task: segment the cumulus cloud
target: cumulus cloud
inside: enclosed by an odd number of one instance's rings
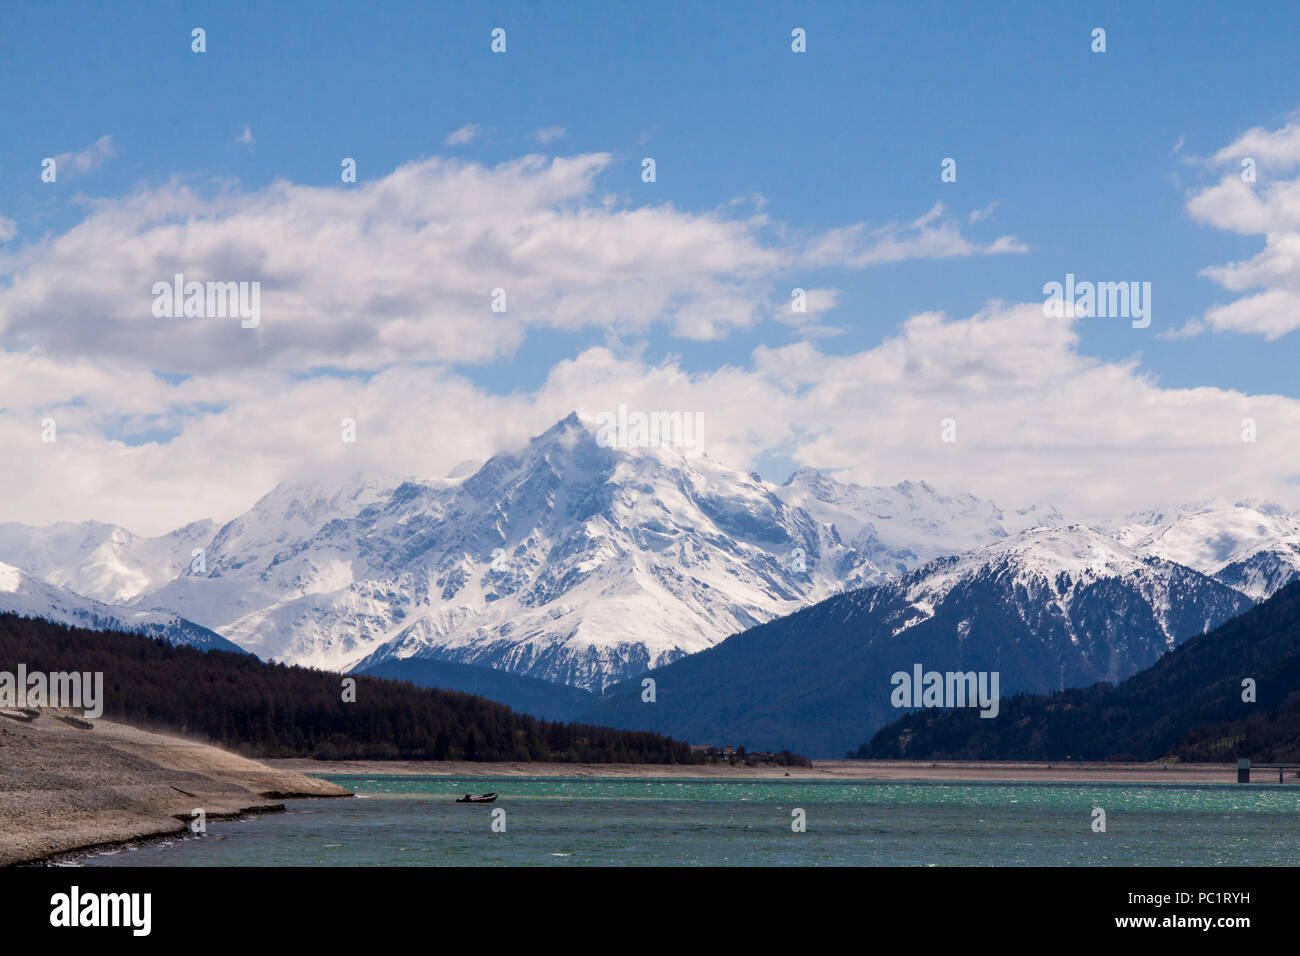
[[[1264,248],[1250,259],[1204,268],[1201,273],[1231,292],[1247,293],[1237,300],[1208,309],[1202,319],[1185,325],[1177,334],[1187,336],[1203,329],[1261,335],[1270,342],[1300,328],[1300,178],[1280,178],[1300,166],[1300,123],[1293,121],[1278,129],[1252,128],[1209,158],[1212,165],[1230,167],[1219,182],[1194,192],[1186,204],[1192,218],[1231,233],[1264,237]],[[1255,180],[1248,182],[1240,165],[1244,159],[1254,162]]]
[[[1268,341],[1276,340],[1300,327],[1300,295],[1281,289],[1272,289],[1226,305],[1213,307],[1206,312],[1206,319],[1210,327],[1217,331],[1229,331],[1261,335]]]
[[[791,294],[790,301],[782,304],[777,308],[773,317],[778,321],[798,328],[805,337],[817,337],[838,334],[845,330],[822,321],[822,317],[838,308],[841,300],[841,290],[834,288],[812,288],[804,289],[797,287]],[[796,307],[801,302],[803,307],[799,312]],[[802,290],[802,296],[795,295]]]
[[[634,407],[703,410],[707,453],[745,469],[772,452],[868,485],[922,478],[949,492],[972,491],[1012,508],[1045,501],[1081,517],[1116,515],[1164,501],[1188,501],[1253,494],[1298,503],[1292,437],[1300,427],[1300,401],[1213,388],[1163,388],[1134,361],[1107,362],[1081,354],[1076,320],[1044,318],[1040,302],[1011,306],[995,304],[963,320],[936,313],[917,314],[875,348],[844,355],[830,355],[808,342],[756,349],[750,367],[688,377],[672,366],[644,370],[606,355],[587,354],[553,374],[546,387],[590,409],[593,397],[613,408],[620,399]],[[1241,442],[1242,419],[1256,420],[1258,442]],[[956,420],[956,443],[941,441],[943,419]]]
[[[1216,165],[1238,165],[1243,158],[1252,158],[1262,165],[1278,170],[1288,170],[1300,165],[1300,122],[1293,118],[1278,130],[1270,130],[1259,126],[1249,129],[1228,145],[1215,152],[1209,160]]]
[[[0,445],[0,521],[106,520],[154,534],[201,517],[231,518],[282,478],[358,469],[431,477],[524,441],[573,409],[589,417],[621,403],[705,412],[711,455],[744,469],[769,452],[843,471],[854,480],[891,481],[920,476],[1013,501],[1094,493],[1108,502],[1147,494],[1139,466],[1158,467],[1161,442],[1133,451],[1130,470],[1097,465],[1098,444],[1120,440],[1100,429],[1151,401],[1161,409],[1187,399],[1155,388],[1131,366],[1098,366],[1078,357],[1069,321],[1043,320],[1041,304],[959,320],[919,315],[875,349],[848,356],[827,355],[810,342],[844,304],[839,289],[815,280],[819,268],[865,268],[906,259],[996,254],[1025,248],[1015,237],[978,242],[940,205],[911,220],[810,231],[770,220],[761,201],[745,200],[697,213],[666,204],[632,205],[598,187],[612,157],[598,153],[556,158],[529,156],[492,166],[438,157],[405,164],[382,178],[344,189],[278,182],[253,192],[169,182],[114,199],[90,201],[82,223],[0,254]],[[466,378],[464,367],[509,355],[539,329],[606,331],[609,343],[556,363],[536,390],[496,394]],[[653,327],[686,340],[716,339],[772,320],[787,323],[798,343],[755,351],[748,365],[689,372],[679,359],[647,364],[636,349]],[[188,281],[261,282],[261,324],[246,330],[236,320],[154,318],[152,288],[179,273]],[[1023,415],[1058,411],[1060,460],[1015,451]],[[1203,456],[1169,473],[1187,489],[1215,474]],[[1200,394],[1221,418],[1257,401],[1211,391]],[[962,451],[936,444],[940,417],[958,415]],[[808,288],[807,312],[792,319],[790,289]],[[1203,421],[1178,433],[1203,452]],[[357,444],[339,440],[343,418],[357,421]],[[58,441],[41,442],[41,420],[57,422]],[[492,312],[493,290],[505,290],[506,312]],[[1260,477],[1276,477],[1267,455],[1258,455]],[[1044,440],[1039,422],[1024,447]]]
[[[517,446],[574,409],[588,420],[625,402],[630,408],[703,411],[706,454],[743,470],[772,453],[867,484],[922,478],[945,491],[980,493],[1009,508],[1047,501],[1076,516],[1113,515],[1161,502],[1250,495],[1296,504],[1293,437],[1300,429],[1300,400],[1213,388],[1163,388],[1134,361],[1107,362],[1080,354],[1074,320],[1045,318],[1040,302],[1012,306],[992,305],[967,318],[918,313],[876,347],[844,355],[828,354],[808,341],[756,349],[745,365],[689,372],[678,359],[649,363],[630,351],[592,347],[554,365],[541,387],[495,395],[446,368],[401,366],[370,374],[303,378],[287,370],[208,374],[177,381],[156,374],[30,352],[0,352],[0,376],[6,383],[6,406],[0,413],[0,441],[10,452],[0,470],[0,520],[100,519],[119,522],[141,532],[160,532],[200,517],[232,518],[283,477],[369,469],[423,477],[442,476],[458,463]],[[162,424],[180,433],[168,443],[135,443],[116,430]],[[58,442],[41,443],[39,422],[48,415],[58,422]],[[356,444],[340,441],[340,422],[347,416],[357,422]],[[1239,440],[1243,418],[1255,420],[1259,439],[1251,445]],[[943,419],[956,419],[957,442],[941,441]]]
[[[311,187],[280,181],[256,192],[208,192],[177,182],[92,205],[88,218],[70,230],[0,258],[0,272],[13,278],[0,292],[0,344],[181,372],[331,366],[369,370],[404,362],[484,363],[515,351],[531,329],[605,329],[617,335],[642,334],[658,323],[685,340],[717,339],[766,319],[794,282],[777,287],[777,277],[832,266],[860,268],[903,260],[1013,252],[1023,247],[1011,236],[983,245],[967,238],[939,205],[914,222],[873,227],[860,223],[823,233],[795,235],[760,212],[746,217],[729,207],[697,214],[667,204],[631,207],[597,192],[597,181],[612,157],[597,153],[553,159],[532,155],[491,167],[438,157],[403,165],[381,179],[345,189]],[[260,282],[261,321],[255,329],[212,318],[155,318],[152,288],[180,274],[186,282]]]
[[[987,308],[968,318],[918,313],[872,349],[833,355],[811,340],[845,304],[840,290],[810,278],[819,268],[865,268],[900,260],[1023,251],[1018,238],[977,241],[940,205],[913,219],[811,232],[770,221],[761,203],[742,201],[699,214],[667,205],[631,206],[598,189],[612,158],[601,153],[552,159],[532,155],[491,167],[439,157],[407,164],[380,179],[347,189],[306,187],[283,181],[253,192],[206,190],[176,182],[92,204],[79,226],[0,255],[0,380],[6,382],[0,416],[0,521],[109,520],[152,534],[201,517],[230,518],[285,477],[362,469],[428,477],[521,443],[573,409],[589,418],[619,406],[703,411],[707,454],[741,469],[774,454],[870,484],[921,477],[951,492],[972,491],[1011,507],[1046,501],[1077,514],[1113,514],[1155,503],[1247,494],[1295,502],[1293,435],[1300,431],[1300,401],[1212,388],[1164,389],[1134,361],[1106,362],[1080,354],[1074,320],[1044,318],[1041,302]],[[1265,287],[1255,313],[1249,296],[1207,313],[1205,323],[1285,335],[1276,317],[1295,313],[1294,238],[1285,227],[1285,203],[1265,191],[1254,220],[1218,202],[1232,186],[1230,177],[1198,207],[1207,221],[1268,224],[1264,254],[1215,269],[1213,277],[1232,292]],[[537,389],[497,395],[466,378],[460,366],[499,359],[540,329],[608,329],[612,343],[557,362]],[[193,280],[261,281],[263,320],[256,330],[215,319],[159,320],[151,312],[151,286],[179,272]],[[649,364],[622,337],[658,326],[684,339],[712,339],[774,319],[788,324],[800,341],[755,349],[747,362],[699,372],[677,358]],[[807,313],[791,313],[790,289],[807,288]],[[357,420],[357,443],[340,441],[342,418]],[[1243,418],[1257,422],[1258,442],[1239,441]],[[939,440],[944,418],[957,420],[957,443]],[[42,443],[40,422],[57,421],[58,442]],[[506,290],[507,312],[490,312],[493,288]]]

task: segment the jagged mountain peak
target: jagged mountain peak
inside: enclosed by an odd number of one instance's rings
[[[1292,516],[1236,506],[1166,509],[1115,525],[1068,523],[1049,505],[1006,511],[972,494],[943,494],[923,480],[876,488],[846,483],[816,469],[800,468],[781,486],[682,448],[627,445],[602,441],[598,422],[570,413],[532,439],[452,478],[426,479],[352,474],[283,482],[219,531],[198,522],[150,546],[160,557],[143,572],[121,571],[119,556],[140,549],[138,542],[99,547],[130,533],[107,526],[70,526],[54,532],[0,525],[0,561],[18,553],[34,562],[52,549],[38,576],[52,581],[68,567],[99,592],[200,622],[264,657],[330,668],[419,657],[478,663],[593,688],[707,647],[734,633],[837,593],[869,585],[896,586],[913,619],[955,587],[993,578],[1055,602],[1127,574],[1158,601],[1161,587],[1178,577],[1171,561],[1207,571],[1202,555],[1176,551],[1181,538],[1214,542],[1217,579],[1252,597],[1268,593],[1300,568],[1300,536],[1289,538]],[[190,564],[195,547],[205,560]]]
[[[9,564],[0,563],[0,613],[11,613],[24,617],[39,618],[61,624],[95,630],[123,630],[163,639],[171,643],[194,646],[204,650],[216,649],[237,652],[241,649],[210,630],[174,614],[106,604],[53,585]]]

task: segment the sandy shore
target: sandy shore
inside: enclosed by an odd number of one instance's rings
[[[260,763],[211,746],[103,720],[67,721],[57,711],[43,710],[33,721],[16,711],[0,711],[0,865],[43,859],[60,853],[184,832],[194,809],[201,808],[209,819],[279,809],[288,797],[348,796],[349,791],[325,781]]]
[[[521,776],[592,778],[630,778],[785,779],[822,780],[910,780],[976,782],[1022,781],[1027,782],[1187,783],[1235,783],[1236,764],[1092,763],[854,761],[815,761],[813,767],[735,767],[724,765],[674,765],[430,762],[408,761],[324,761],[292,759],[267,761],[274,767],[306,774],[343,775],[422,775],[468,777],[498,777]],[[1276,783],[1276,772],[1255,771],[1253,782]]]

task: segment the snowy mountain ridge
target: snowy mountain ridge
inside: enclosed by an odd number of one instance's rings
[[[86,629],[127,631],[205,650],[220,650],[242,652],[240,648],[208,629],[173,614],[105,604],[48,583],[10,565],[0,563],[0,613],[10,613]]]
[[[1159,619],[1186,580],[1151,569],[1173,564],[1201,572],[1257,601],[1300,574],[1300,518],[1278,506],[1255,502],[1214,502],[1147,512],[1089,526],[1070,522],[1049,505],[1008,512],[971,494],[943,495],[923,481],[864,488],[803,467],[781,485],[672,448],[607,448],[576,415],[569,415],[517,452],[458,466],[453,477],[429,480],[363,475],[342,482],[283,483],[223,527],[200,521],[158,538],[142,539],[110,524],[0,525],[0,559],[37,578],[101,602],[198,622],[260,657],[338,670],[416,658],[480,664],[596,690],[843,591],[907,580],[910,611],[895,624],[900,634],[921,621],[953,585],[985,574],[1018,575],[1013,591],[1068,616],[1069,594],[1105,579],[1133,578]]]

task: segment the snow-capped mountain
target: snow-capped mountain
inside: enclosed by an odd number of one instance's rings
[[[998,548],[1031,548],[1015,562],[1079,584],[1082,567],[1121,568],[1148,602],[1177,591],[1176,582],[1150,583],[1151,559],[1188,565],[1255,599],[1273,592],[1300,570],[1300,523],[1277,506],[1221,503],[1137,515],[1092,529],[1070,525],[1050,506],[1008,512],[970,494],[942,495],[922,481],[869,489],[803,468],[780,487],[710,460],[665,449],[606,447],[572,414],[516,453],[460,464],[448,478],[424,480],[361,475],[342,482],[284,483],[224,527],[201,521],[157,538],[140,538],[112,525],[0,526],[0,560],[71,592],[197,622],[264,658],[340,670],[419,659],[479,664],[596,690],[618,680],[716,645],[729,636],[846,590],[886,582],[946,556],[967,556],[914,587],[931,588],[967,567],[985,568]],[[1055,585],[1032,584],[1022,580],[1021,591],[1039,601],[1043,627],[1070,624]],[[1158,643],[1194,624],[1195,608],[1153,606]],[[942,597],[919,592],[895,627],[905,631]],[[1127,667],[1123,657],[1096,673],[1109,676]]]
[[[128,631],[206,650],[223,650],[242,653],[241,649],[210,630],[173,614],[105,604],[48,583],[7,564],[0,564],[0,613],[11,613],[93,630],[113,630]]]
[[[1267,598],[1291,581],[1300,578],[1300,517],[1275,504],[1243,501],[1234,504],[1221,500],[1137,514],[1117,523],[1112,532],[1116,539],[1142,554],[1151,555],[1195,568],[1257,600]]]
[[[172,610],[201,621],[262,658],[343,670],[373,639],[373,621],[383,613],[372,614],[369,599],[365,596],[368,562],[360,553],[364,546],[350,522],[366,509],[390,498],[401,481],[387,476],[356,476],[337,485],[324,483],[282,484],[263,497],[246,513],[222,526],[203,550],[202,563],[197,568],[191,561],[174,580],[137,600],[139,606]]]
[[[404,482],[392,489],[375,488],[346,515],[335,505],[316,513],[306,506],[315,494],[281,487],[217,535],[207,553],[206,574],[187,573],[141,601],[199,618],[260,656],[340,669],[415,656],[482,664],[591,688],[711,645],[730,634],[842,589],[878,578],[881,571],[838,541],[833,530],[781,500],[772,486],[750,475],[669,450],[603,448],[576,416],[569,416],[516,455],[497,455],[465,478]],[[273,519],[285,513],[311,516],[287,528]]]
[[[839,482],[811,468],[801,468],[776,492],[785,503],[805,509],[815,520],[832,526],[843,542],[880,568],[895,573],[903,573],[937,557],[970,550],[1034,526],[1062,523],[1062,516],[1052,507],[1034,507],[1006,514],[992,502],[969,494],[942,496],[925,482],[908,481],[892,487],[867,487]]]
[[[1196,571],[1133,551],[1100,531],[1080,525],[1031,529],[959,556],[940,558],[899,578],[840,595],[732,637],[716,647],[654,671],[658,698],[652,707],[641,702],[637,679],[616,686],[583,719],[603,724],[658,731],[696,742],[723,742],[764,749],[792,748],[813,756],[840,756],[900,713],[891,702],[891,675],[921,664],[927,671],[999,673],[1001,696],[1120,680],[1147,666],[1184,639],[1213,628],[1252,606],[1250,598]]]
[[[51,584],[108,604],[123,604],[160,587],[177,576],[190,561],[193,549],[206,546],[218,529],[215,522],[202,519],[167,534],[149,538],[138,536],[119,526],[93,521],[78,523],[65,522],[39,527],[10,523],[0,524],[0,561],[15,566]]]
[[[1116,681],[1151,663],[1182,638],[1207,631],[1250,607],[1253,601],[1209,577],[1180,564],[1138,552],[1098,530],[1082,525],[1034,528],[1008,539],[961,555],[939,559],[901,580],[893,591],[903,600],[892,618],[894,637],[936,616],[957,594],[963,602],[981,591],[996,595],[1001,607],[1000,616],[1013,617],[1035,642],[1047,646],[1058,643],[1079,657],[1069,681],[1063,674],[1058,689],[1082,680]],[[955,628],[961,640],[969,639],[974,620],[959,621]]]
[[[358,483],[344,488],[281,486],[217,534],[205,554],[205,571],[186,570],[169,584],[139,599],[140,606],[167,608],[206,624],[260,656],[340,670],[417,657],[474,663],[593,689],[712,645],[729,635],[848,588],[859,587],[932,557],[1004,537],[1029,518],[1003,515],[992,504],[970,496],[943,497],[922,483],[877,489],[859,488],[807,471],[780,487],[709,460],[665,449],[607,448],[572,414],[515,454],[500,455],[442,480]]]

